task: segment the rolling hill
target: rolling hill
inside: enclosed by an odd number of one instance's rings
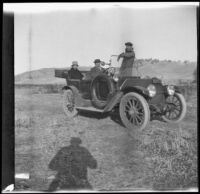
[[[65,79],[55,77],[54,72],[55,69],[59,69],[57,68],[42,68],[37,70],[31,71],[16,75],[15,78],[15,84],[61,84],[66,83]],[[79,69],[82,70],[88,70],[91,68],[89,67],[83,67]]]
[[[168,60],[154,62],[154,60],[147,61],[147,60],[140,59],[135,61],[140,65],[139,71],[142,77],[148,76],[153,77],[155,76],[167,81],[178,80],[194,80],[193,73],[196,68],[197,64],[194,62],[186,62],[166,61]],[[15,84],[63,84],[65,83],[65,79],[60,78],[56,78],[54,75],[54,70],[57,68],[43,68],[37,70],[31,71],[16,75],[15,78]],[[79,68],[81,70],[88,70],[92,67],[88,67],[84,66]]]
[[[180,80],[178,79],[185,80],[194,80],[193,73],[196,68],[196,63],[192,62],[189,63],[173,62],[160,61],[159,63],[153,64],[148,63],[142,66],[139,70],[143,76],[147,75],[151,77],[155,76],[162,77],[162,79],[169,80]]]

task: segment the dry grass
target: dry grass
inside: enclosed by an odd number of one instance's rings
[[[37,94],[54,93],[60,93],[62,89],[63,86],[65,86],[65,84],[15,84],[15,88],[19,90],[21,90],[21,92],[25,91],[26,93],[28,90],[29,94]]]
[[[29,94],[36,94],[57,93],[61,93],[62,89],[65,85],[66,84],[17,84],[16,83],[15,88],[21,91],[21,94],[23,91],[27,92],[28,90]],[[194,82],[194,84],[190,83],[184,83],[183,81],[182,85],[180,82],[178,86],[181,91],[181,93],[185,96],[186,100],[187,101],[189,102],[191,97],[196,95],[197,91],[197,86]]]
[[[96,116],[94,114],[80,115],[72,119],[67,119],[62,111],[61,94],[32,94],[24,90],[17,89],[15,99],[15,130],[16,144],[15,149],[16,153],[15,158],[16,172],[30,172],[30,180],[25,183],[29,186],[28,190],[46,190],[51,181],[49,177],[57,173],[48,169],[48,165],[50,161],[61,147],[68,145],[71,137],[78,136],[82,139],[84,148],[85,146],[98,162],[98,168],[95,170],[89,170],[88,173],[89,180],[95,190],[122,190],[153,189],[158,190],[181,189],[197,187],[197,118],[196,114],[197,108],[196,96],[191,97],[188,103],[188,109],[186,117],[180,124],[167,124],[156,121],[150,122],[148,127],[142,132],[138,134],[133,139],[129,136],[126,129],[114,121],[110,117]]]
[[[153,164],[152,167],[152,188],[162,190],[165,189],[179,189],[191,187],[195,187],[197,184],[197,154],[195,145],[197,141],[196,137],[189,132],[185,130],[184,131],[180,125],[176,131],[172,129],[164,131],[157,129],[152,131],[148,138],[147,135],[145,141],[141,145],[141,151],[143,150],[149,162]]]

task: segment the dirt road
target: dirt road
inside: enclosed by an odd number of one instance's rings
[[[182,123],[178,124],[168,124],[157,121],[151,121],[146,129],[132,138],[124,127],[119,124],[115,116],[111,115],[103,115],[96,113],[83,112],[73,119],[68,119],[64,114],[62,108],[62,98],[60,94],[29,94],[24,90],[15,90],[15,167],[16,173],[23,172],[30,172],[30,180],[26,181],[27,190],[46,190],[50,183],[55,172],[48,169],[48,164],[60,148],[68,145],[71,137],[78,136],[82,141],[82,146],[88,149],[89,151],[97,161],[98,165],[97,169],[88,169],[88,179],[94,190],[126,190],[149,189],[177,189],[188,188],[197,186],[197,111],[196,97],[193,97],[188,104],[188,109],[186,117]],[[24,183],[17,182],[19,189]]]

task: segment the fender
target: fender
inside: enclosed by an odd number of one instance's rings
[[[146,98],[150,97],[149,96],[149,92],[145,87],[139,86],[131,86],[133,87],[129,87],[125,88],[122,90],[124,93],[125,94],[129,92],[136,92],[145,97]]]
[[[74,94],[75,102],[75,106],[82,106],[83,102],[81,95],[78,90],[75,86],[65,86],[61,89],[64,90],[70,90],[68,89],[72,90],[73,94]]]
[[[181,95],[182,92],[180,87],[176,86],[174,86],[174,89],[176,93],[180,93]],[[165,95],[168,95],[167,88],[168,85],[164,85],[165,89]]]
[[[68,86],[64,86],[63,88],[62,86],[62,90],[67,90],[72,88]]]
[[[174,86],[175,91],[176,93],[180,93],[181,95],[181,91],[180,87],[176,86]]]
[[[119,88],[121,92],[122,90],[124,93],[125,94],[129,92],[136,92],[144,96],[145,97],[149,97],[149,92],[145,86],[147,84],[143,83],[143,86],[138,86],[137,83],[138,80],[136,79],[133,85],[132,80],[130,83],[130,80],[126,79],[124,81]]]
[[[109,100],[103,111],[104,112],[106,112],[111,111],[116,104],[119,103],[123,95],[123,92],[121,91],[117,91]]]
[[[146,97],[146,98],[149,97],[149,93],[147,89],[145,87],[139,86],[135,86],[131,87],[123,88],[125,89],[121,91],[117,91],[109,100],[106,106],[103,111],[104,112],[106,112],[111,111],[114,106],[118,103],[119,103],[124,94],[128,93],[129,92],[136,92]]]

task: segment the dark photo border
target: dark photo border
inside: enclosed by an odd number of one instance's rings
[[[2,45],[2,101],[2,175],[1,188],[2,190],[9,185],[14,183],[14,155],[15,146],[14,141],[14,103],[14,13],[3,13],[2,32],[3,32],[2,37],[3,42]]]
[[[1,64],[2,72],[2,86],[1,90],[2,96],[2,149],[1,147],[2,157],[1,161],[2,163],[1,168],[2,172],[1,179],[1,191],[5,189],[9,184],[15,184],[15,125],[15,118],[14,114],[15,110],[15,96],[14,90],[15,86],[14,71],[14,13],[4,13],[2,10],[2,66]],[[199,68],[199,5],[196,9],[197,25],[197,94],[198,98],[197,107],[197,115],[199,119],[199,75],[200,75]],[[197,126],[199,129],[199,121],[198,119]],[[197,133],[199,137],[199,130],[197,128]],[[197,138],[198,146],[199,144],[199,138]],[[199,176],[198,178],[198,189],[199,187]],[[198,151],[199,152],[199,146],[197,147]],[[198,173],[199,171],[199,164],[198,166]],[[120,2],[119,0],[114,2]],[[199,154],[198,152],[198,158]]]

